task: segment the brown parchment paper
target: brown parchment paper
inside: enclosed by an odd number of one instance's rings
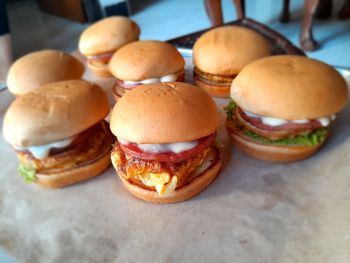
[[[155,205],[135,199],[124,189],[111,168],[95,179],[62,189],[45,189],[33,184],[27,186],[17,172],[17,161],[13,151],[0,136],[0,247],[21,262],[35,263],[48,262],[246,262],[294,262],[327,262],[346,263],[350,262],[350,112],[349,105],[337,118],[331,138],[319,153],[304,161],[288,164],[277,164],[253,159],[232,148],[223,127],[218,131],[218,139],[222,147],[225,162],[220,176],[203,192],[194,198],[182,203],[167,205]],[[8,92],[0,92],[0,114],[1,124],[6,109],[13,98]],[[101,80],[93,77],[87,71],[86,78],[95,80],[108,91],[113,83],[110,79]],[[219,98],[217,102],[224,120],[222,107],[227,101]],[[189,63],[186,70],[192,71]]]

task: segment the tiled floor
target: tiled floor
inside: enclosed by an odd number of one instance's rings
[[[35,0],[13,0],[8,3],[11,28],[13,35],[13,42],[15,58],[31,51],[46,48],[53,48],[71,51],[76,49],[80,33],[87,25],[76,23],[40,12]],[[141,39],[156,39],[165,40],[199,30],[210,26],[204,10],[203,0],[131,0],[133,9],[138,11],[131,16],[140,26],[142,30]],[[314,28],[315,35],[323,47],[317,51],[309,53],[309,56],[337,65],[350,66],[350,54],[348,50],[350,46],[350,20],[344,21],[339,21],[335,17],[342,4],[342,0],[335,0],[333,18],[325,21],[316,21]],[[302,13],[303,0],[291,0],[292,23],[284,24],[279,23],[278,19],[283,1],[269,0],[260,1],[256,0],[247,0],[247,16],[267,24],[287,37],[297,45]],[[235,19],[235,12],[231,0],[222,0],[225,22]]]

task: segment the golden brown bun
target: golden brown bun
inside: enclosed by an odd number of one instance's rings
[[[212,96],[225,98],[229,97],[230,93],[230,84],[225,86],[219,85],[210,84],[206,83],[198,78],[197,76],[193,76],[193,78],[194,84],[201,88],[205,91],[210,95]]]
[[[259,34],[252,30],[235,26],[225,26],[210,30],[201,36],[196,42],[193,48],[193,64],[201,70],[208,73],[222,75],[229,75],[238,74],[244,66],[260,58],[271,55],[268,42]]]
[[[93,83],[81,80],[73,80],[54,83],[43,86],[16,99],[10,106],[5,114],[3,126],[3,133],[6,140],[13,146],[25,146],[42,145],[68,138],[81,132],[92,126],[106,117],[110,110],[107,95],[100,87]]]
[[[114,16],[107,18],[103,19],[93,24],[84,31],[80,37],[79,44],[79,49],[82,54],[86,56],[92,55],[96,55],[110,52],[114,51],[118,49],[122,46],[128,43],[138,40],[140,32],[140,29],[136,23],[130,19],[125,17],[119,16]]]
[[[191,198],[203,191],[206,187],[210,185],[219,173],[222,165],[222,160],[218,157],[215,162],[207,169],[201,174],[194,178],[190,183],[183,186],[177,189],[173,193],[169,195],[164,197],[158,195],[156,191],[143,188],[132,183],[120,176],[119,177],[128,191],[137,197],[145,201],[161,204],[162,203],[172,203],[181,202]]]
[[[234,101],[243,109],[258,115],[280,118],[288,120],[305,119],[314,119],[331,115],[340,111],[346,104],[348,100],[348,91],[346,82],[338,72],[328,65],[322,62],[304,57],[298,56],[285,55],[281,56],[275,56],[262,59],[247,66],[242,71],[234,80],[231,87],[231,95]]]
[[[315,153],[324,143],[325,141],[315,146],[281,146],[262,144],[255,142],[244,134],[243,130],[232,129],[227,121],[226,127],[231,140],[234,145],[240,150],[248,155],[259,159],[271,161],[276,162],[291,162],[304,159]]]
[[[119,49],[112,57],[109,63],[109,67],[112,74],[117,78],[123,80],[137,81],[152,78],[160,77],[181,71],[184,69],[185,62],[182,56],[176,48],[170,44],[161,41],[149,40],[141,41],[131,43]]]
[[[54,173],[55,174],[36,174],[37,180],[34,182],[44,187],[53,188],[57,188],[66,186],[74,184],[94,177],[102,173],[111,163],[109,150],[101,158],[96,161],[86,165],[76,168],[71,169],[66,171]]]
[[[110,72],[107,64],[103,66],[96,66],[92,64],[88,61],[87,62],[87,66],[96,76],[101,77],[107,78],[109,77],[113,77],[113,76]]]
[[[45,50],[28,54],[18,59],[10,68],[7,79],[7,84],[10,92],[17,96],[22,95],[37,88],[42,85],[65,80],[77,79],[81,79],[85,69],[82,63],[74,57],[62,51],[50,50]]]
[[[199,88],[189,84],[180,82],[170,82],[166,83],[158,83],[143,85],[126,93],[116,104],[112,112],[110,125],[112,133],[118,137],[136,143],[169,143],[191,141],[213,134],[219,126],[219,117],[216,105],[210,96]]]

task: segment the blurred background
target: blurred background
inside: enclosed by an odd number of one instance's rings
[[[204,8],[204,0],[100,0],[96,1],[82,0],[6,0],[12,37],[14,58],[17,58],[29,52],[46,48],[52,48],[72,52],[76,50],[80,33],[93,21],[102,17],[114,15],[128,15],[141,26],[141,39],[153,39],[166,40],[210,27],[211,25]],[[330,19],[324,20],[315,19],[313,27],[315,39],[320,43],[320,49],[308,53],[309,57],[317,58],[334,65],[350,66],[350,20],[339,20],[337,16],[344,3],[344,0],[333,0],[333,7]],[[291,18],[290,22],[282,24],[279,20],[283,4],[283,0],[245,0],[246,16],[265,24],[281,33],[299,47],[298,41],[303,13],[304,0],[290,0],[290,10]],[[236,12],[232,0],[222,0],[223,17],[225,22],[236,20]]]

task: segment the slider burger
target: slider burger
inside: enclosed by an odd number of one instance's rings
[[[227,114],[227,130],[234,144],[241,150],[249,155],[261,159],[282,162],[288,162],[306,158],[318,150],[328,138],[330,127],[338,112],[346,105],[348,98],[348,92],[346,82],[339,73],[331,67],[319,61],[299,56],[284,55],[265,58],[257,61],[245,67],[232,83],[231,92],[232,100],[225,109]]]
[[[139,40],[140,29],[136,23],[128,18],[120,16],[115,16],[113,17],[105,18],[95,23],[86,29],[82,34],[79,41],[79,49],[82,55],[87,56],[87,65],[97,76],[104,77],[112,77],[108,69],[108,63],[114,52],[124,45],[131,42]]]
[[[199,193],[211,183],[217,175],[222,165],[219,152],[214,142],[219,122],[219,118],[215,103],[205,92],[189,84],[178,82],[158,83],[144,85],[125,94],[118,102],[112,111],[110,127],[117,139],[111,154],[112,163],[126,188],[137,197],[146,201],[157,203],[170,203],[183,201],[190,198]]]
[[[259,34],[252,30],[235,26],[225,26],[210,30],[202,35],[196,42],[193,48],[194,79],[194,83],[198,86],[202,88],[212,96],[223,97],[229,97],[231,82],[241,70],[245,66],[254,61],[263,57],[271,55],[268,42]]]
[[[139,41],[126,45],[117,51],[113,56],[109,64],[110,71],[116,78],[116,82],[113,90],[113,94],[116,100],[117,100],[128,91],[144,84],[163,82],[184,81],[184,68],[185,62],[182,56],[174,46],[164,42],[151,40]]]
[[[81,80],[73,80],[54,83],[43,86],[18,98],[11,104],[4,117],[3,130],[4,137],[15,150],[20,163],[19,172],[24,177],[26,182],[34,182],[40,185],[51,188],[67,186],[98,175],[110,165],[110,152],[114,139],[104,119],[109,112],[109,105],[107,97],[103,90],[95,84]]]
[[[34,52],[26,55],[18,59],[11,67],[8,74],[7,81],[8,88],[11,93],[18,97],[41,86],[42,85],[65,80],[81,79],[85,69],[82,63],[74,57],[64,52],[55,50],[44,50],[42,51]]]

